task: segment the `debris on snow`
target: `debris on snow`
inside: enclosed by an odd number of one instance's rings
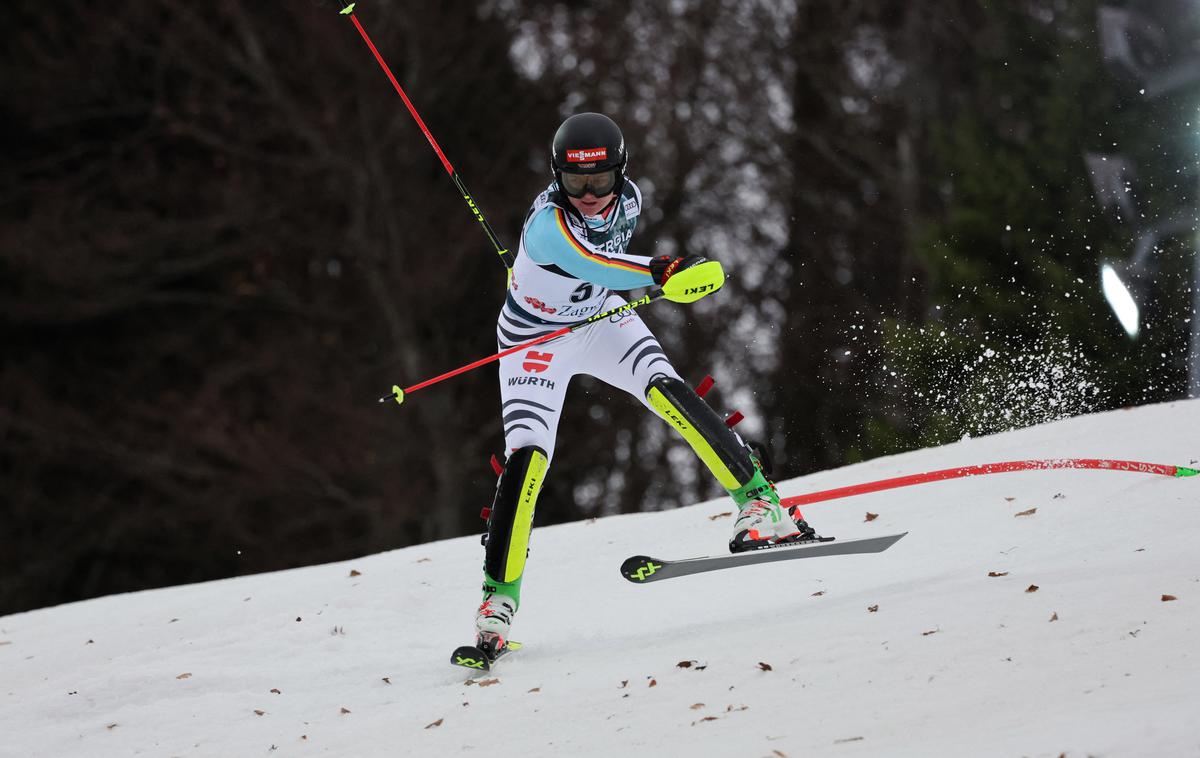
[[[1163,594],[1161,597],[1161,601],[1164,602],[1174,601],[1178,599],[1175,595]]]
[[[1039,591],[1039,586],[1035,584],[1031,584],[1025,591],[1027,593],[1033,593]]]
[[[439,727],[443,722],[444,718],[440,718],[433,722],[432,722],[424,727],[426,729],[434,728],[435,727]]]
[[[714,521],[718,519],[731,516],[732,512],[727,511],[713,515],[708,517],[710,521]]]
[[[1010,573],[1006,571],[1001,572],[989,571],[987,575],[989,577],[1002,577],[1006,576]]]
[[[758,665],[761,670],[767,672],[774,670],[771,665],[764,662],[759,662]]]
[[[877,519],[879,514],[870,512],[866,512],[864,522],[869,522]]]
[[[1037,508],[1035,507],[1024,511],[1018,512],[1013,516],[1017,517],[1028,516],[1035,514],[1037,512]]]
[[[361,576],[361,572],[357,570],[352,569],[349,574],[350,578]]]
[[[868,606],[867,611],[873,613],[877,612],[879,607],[877,603],[874,605]]]

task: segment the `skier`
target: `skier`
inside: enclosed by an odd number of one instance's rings
[[[492,659],[507,645],[511,623],[517,611],[535,505],[553,454],[557,427],[569,381],[575,374],[588,374],[628,392],[677,429],[732,497],[739,510],[729,547],[734,552],[817,538],[797,509],[785,510],[761,463],[726,424],[678,375],[659,343],[635,312],[625,311],[580,330],[499,360],[499,373],[507,460],[498,482],[485,536],[484,595],[476,617],[476,646]],[[498,317],[497,340],[502,350],[627,303],[616,291],[666,284],[673,277],[697,277],[698,289],[715,291],[724,280],[719,266],[697,255],[645,257],[626,252],[643,205],[639,188],[626,177],[627,153],[621,130],[609,117],[585,112],[566,119],[554,135],[551,152],[552,184],[536,198],[526,217],[504,305]],[[721,281],[709,281],[715,269]]]

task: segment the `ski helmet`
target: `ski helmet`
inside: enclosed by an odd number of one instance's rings
[[[615,122],[601,114],[588,112],[574,115],[565,120],[556,132],[552,144],[552,171],[560,189],[569,196],[582,197],[589,190],[598,197],[614,192],[619,193],[624,182],[628,156],[622,132]]]

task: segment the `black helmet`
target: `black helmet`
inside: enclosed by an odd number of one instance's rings
[[[596,113],[580,113],[567,118],[557,130],[552,143],[552,170],[560,189],[572,196],[581,197],[590,188],[597,196],[619,191],[624,181],[628,155],[620,128],[609,117]],[[596,176],[590,180],[572,180],[572,176],[589,176],[603,174],[608,176]],[[563,174],[569,175],[565,185],[563,179]],[[606,180],[611,178],[611,185]]]

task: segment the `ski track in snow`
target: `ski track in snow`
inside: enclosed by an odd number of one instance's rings
[[[671,559],[721,552],[731,526],[728,501],[536,529],[514,636],[527,645],[481,677],[447,664],[452,648],[470,641],[483,555],[476,536],[420,545],[341,563],[92,600],[0,618],[0,757],[134,756],[649,755],[730,756],[1200,756],[1200,557],[1200,478],[1179,479],[1111,471],[1035,471],[947,481],[808,506],[805,513],[819,531],[844,538],[910,532],[884,554],[777,563],[635,586],[618,576],[619,562],[637,552]],[[895,456],[781,483],[785,495],[954,466],[1038,457],[1108,457],[1195,466],[1200,447],[1200,400],[1088,416]]]

